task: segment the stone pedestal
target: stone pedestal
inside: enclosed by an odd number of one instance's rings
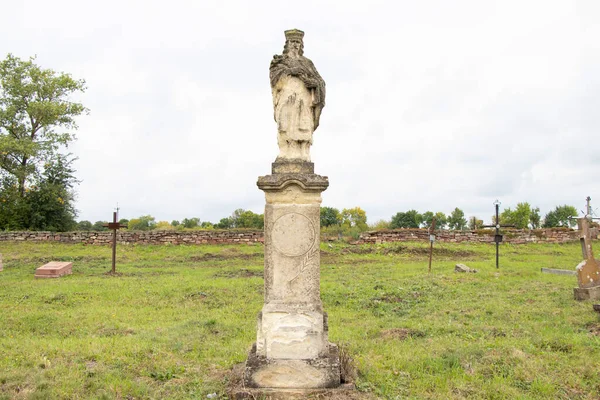
[[[257,340],[249,356],[243,381],[247,387],[284,388],[332,388],[340,385],[340,368],[337,347],[328,342],[327,314],[323,310],[320,295],[320,214],[321,194],[328,186],[328,178],[313,173],[313,163],[278,161],[273,164],[273,174],[258,178],[258,187],[265,192],[266,200],[265,215],[265,303],[258,317]]]
[[[574,287],[574,299],[579,301],[586,300],[600,300],[600,286],[595,286],[593,287],[584,288],[578,287]]]
[[[37,268],[35,274],[35,278],[57,278],[62,276],[67,275],[72,273],[72,262],[49,262],[41,267]]]

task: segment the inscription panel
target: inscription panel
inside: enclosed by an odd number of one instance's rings
[[[274,223],[272,231],[272,243],[275,249],[280,253],[287,256],[293,257],[305,255],[311,248],[314,244],[315,232],[315,228],[309,218],[302,214],[294,212],[290,212],[279,217]]]

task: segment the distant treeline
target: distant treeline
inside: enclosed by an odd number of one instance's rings
[[[483,226],[483,220],[475,216],[467,218],[462,210],[457,207],[449,214],[438,212],[428,211],[421,213],[413,209],[396,213],[388,220],[382,220],[369,224],[366,212],[359,207],[349,208],[340,210],[332,207],[320,207],[320,222],[323,233],[333,235],[358,236],[362,231],[404,228],[428,228],[435,217],[437,229],[462,230],[468,229],[472,230],[479,229]],[[186,230],[237,229],[264,229],[264,215],[255,213],[249,210],[237,209],[230,216],[222,218],[219,222],[202,221],[197,217],[186,218],[182,220],[164,221],[156,221],[155,217],[147,215],[132,219],[121,219],[119,222],[131,230]],[[518,203],[514,210],[510,208],[504,209],[500,215],[500,220],[503,225],[511,225],[519,229],[532,229],[556,227],[573,227],[576,222],[577,212],[574,206],[562,205],[548,212],[542,220],[539,207],[532,208],[528,202]],[[104,226],[107,221],[97,221],[93,224],[89,221],[79,221],[74,229],[86,231],[103,231],[108,229]],[[495,224],[495,215],[490,218]]]

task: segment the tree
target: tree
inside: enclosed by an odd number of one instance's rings
[[[573,227],[576,223],[577,211],[575,207],[566,205],[558,206],[554,210],[547,213],[544,219],[543,228],[559,227]]]
[[[483,220],[481,220],[474,216],[471,216],[469,220],[468,227],[470,230],[474,230],[481,229],[483,226]]]
[[[243,228],[264,229],[264,214],[256,214],[251,211],[247,210],[242,212],[238,217],[235,223],[235,228]]]
[[[107,223],[106,221],[97,221],[93,224],[92,229],[94,231],[106,231],[109,229],[103,225]]]
[[[500,219],[501,224],[509,225],[513,225],[518,229],[524,229],[528,227],[531,213],[531,208],[528,202],[518,203],[516,208],[514,211],[507,207],[501,214]]]
[[[66,231],[76,229],[73,186],[78,182],[73,175],[74,171],[70,166],[71,162],[65,156],[58,154],[54,159],[46,163],[40,175],[35,177],[34,181],[25,188],[24,196],[20,195],[17,177],[5,175],[0,182],[0,202],[2,206],[0,210],[0,228],[8,230],[22,229],[33,230]]]
[[[75,80],[68,74],[55,72],[49,69],[42,69],[34,63],[35,57],[26,62],[8,53],[7,58],[0,63],[0,173],[5,176],[15,177],[17,186],[17,192],[21,198],[25,197],[26,188],[36,177],[41,176],[45,165],[55,160],[63,147],[67,147],[76,137],[70,131],[78,129],[74,118],[88,111],[82,104],[68,100],[71,94],[85,91],[85,80]]]
[[[431,226],[434,216],[436,220],[436,229],[442,229],[446,226],[447,222],[447,218],[445,214],[441,212],[436,212],[435,215],[432,211],[428,211],[422,214],[422,223],[423,227],[428,228]]]
[[[173,220],[171,223],[172,226],[176,227],[180,225],[180,222],[177,220]]]
[[[352,227],[356,227],[362,230],[367,230],[367,219],[366,212],[359,207],[355,207],[350,209],[343,209],[341,213],[342,223],[348,226]]]
[[[229,229],[233,227],[233,221],[231,217],[225,217],[220,220],[219,223],[215,224],[215,228],[220,229]]]
[[[330,207],[320,207],[320,221],[321,227],[327,227],[341,224],[342,220],[340,211],[338,209]]]
[[[92,224],[90,221],[84,220],[77,223],[77,230],[82,231],[91,231],[92,229]]]
[[[128,229],[133,230],[140,230],[145,231],[154,229],[156,225],[155,218],[150,215],[141,216],[136,219],[131,219],[128,224]]]
[[[159,230],[171,230],[176,229],[167,221],[158,221],[155,226],[154,229]]]
[[[192,229],[198,227],[200,223],[200,219],[196,217],[195,217],[188,219],[189,218],[184,218],[181,223],[186,228]]]
[[[531,210],[529,221],[532,230],[533,229],[539,229],[541,225],[541,218],[539,206]]]
[[[399,212],[392,217],[390,225],[390,229],[403,228],[419,228],[419,227],[423,221],[423,216],[415,210],[410,210],[406,212]]]
[[[448,217],[448,225],[450,229],[457,230],[462,230],[466,227],[467,223],[467,221],[464,217],[464,212],[460,209],[456,207]]]

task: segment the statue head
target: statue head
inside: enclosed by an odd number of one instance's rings
[[[303,41],[304,31],[295,29],[285,31],[286,40],[283,52],[284,55],[297,56],[303,56]]]

